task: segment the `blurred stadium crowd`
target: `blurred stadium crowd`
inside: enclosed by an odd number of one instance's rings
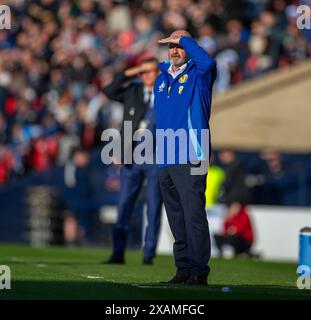
[[[116,71],[135,64],[148,55],[153,55],[166,60],[166,49],[158,46],[157,40],[177,29],[187,29],[209,53],[216,57],[218,65],[218,75],[215,85],[215,94],[222,94],[232,85],[274,69],[301,62],[311,56],[311,32],[298,30],[296,26],[297,15],[296,7],[307,2],[302,0],[145,0],[136,1],[116,0],[41,0],[33,1],[13,0],[7,1],[12,13],[12,30],[0,30],[0,185],[22,176],[31,171],[45,171],[56,164],[64,165],[70,157],[70,150],[74,147],[92,148],[99,144],[102,130],[108,127],[118,127],[122,116],[122,105],[108,100],[101,89],[111,81]]]

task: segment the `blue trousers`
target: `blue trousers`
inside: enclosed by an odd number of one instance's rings
[[[160,229],[162,198],[158,175],[158,169],[155,164],[151,165],[146,164],[140,165],[134,164],[131,166],[125,166],[121,169],[121,173],[120,177],[121,181],[121,185],[118,204],[118,214],[117,221],[114,227],[113,234],[113,256],[119,258],[124,256],[129,228],[130,219],[133,211],[136,200],[143,185],[144,179],[147,180],[146,200],[147,204],[147,225],[144,242],[144,258],[148,259],[155,257],[156,248]]]
[[[190,175],[190,164],[180,164],[176,165],[172,165],[159,169],[159,175],[164,204],[166,209],[169,224],[175,240],[173,248],[175,263],[177,270],[176,274],[184,276],[195,275],[202,275],[207,276],[210,270],[208,264],[210,257],[211,251],[209,227],[206,215],[205,206],[206,175]]]

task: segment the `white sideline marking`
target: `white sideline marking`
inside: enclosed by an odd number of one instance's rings
[[[34,266],[40,267],[38,268],[47,267],[47,265],[45,264],[37,264]]]
[[[103,279],[105,278],[101,276],[91,275],[87,275],[81,274],[80,276],[85,278],[92,279]]]
[[[177,287],[173,286],[175,287],[172,286],[168,286],[160,285],[156,286],[144,285],[139,285],[133,284],[130,286],[141,288],[156,288],[154,289],[162,288],[160,289],[165,288],[174,288],[174,289],[178,287],[176,286]]]
[[[13,256],[12,258],[11,256],[11,261],[16,262],[27,262],[25,260],[18,257]]]

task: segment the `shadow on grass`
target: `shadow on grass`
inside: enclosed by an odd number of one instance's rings
[[[301,290],[291,287],[251,285],[247,286],[243,285],[230,285],[232,286],[217,284],[218,285],[211,284],[206,287],[192,286],[164,286],[154,283],[129,284],[104,281],[101,279],[84,279],[80,281],[30,281],[18,280],[12,281],[11,290],[0,290],[0,300],[37,299],[68,299],[72,300],[79,299],[87,300],[106,299],[122,299],[133,300],[137,299],[164,300],[172,300],[176,299],[185,300],[224,300],[231,299],[236,300],[240,299],[245,300],[274,300],[311,299],[311,294],[310,290]]]

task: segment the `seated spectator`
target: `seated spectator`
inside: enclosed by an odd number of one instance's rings
[[[236,256],[242,253],[249,254],[249,251],[253,242],[253,233],[251,223],[248,215],[246,206],[249,201],[249,191],[246,182],[246,171],[242,163],[238,158],[234,151],[227,148],[219,152],[219,158],[224,166],[225,174],[225,179],[223,183],[222,190],[221,200],[227,207],[227,213],[225,221],[223,234],[219,235],[214,235],[215,241],[221,256],[224,245],[230,245],[234,250],[234,255]]]
[[[214,237],[219,252],[220,258],[223,254],[224,246],[231,246],[234,251],[234,256],[237,256],[243,254],[251,255],[250,250],[254,241],[254,237],[252,225],[251,221],[248,214],[246,206],[238,203],[231,203],[227,212],[227,215],[224,222],[223,230],[223,234],[215,234]]]

